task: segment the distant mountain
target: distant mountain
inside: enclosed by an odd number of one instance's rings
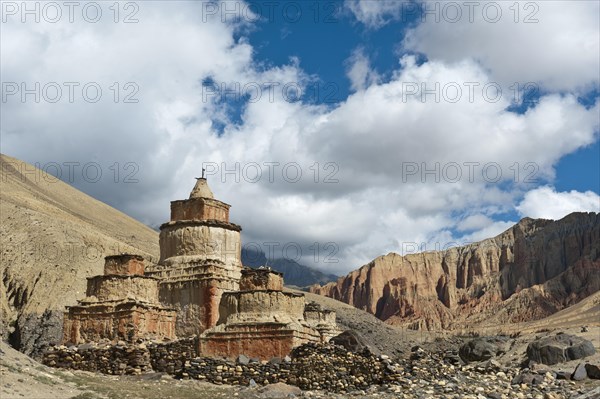
[[[496,326],[542,319],[576,303],[600,290],[600,213],[573,213],[558,221],[526,218],[496,237],[465,246],[402,256],[394,253],[379,257],[335,282],[310,288],[311,292],[331,297],[365,310],[390,324],[406,326],[413,329],[454,330],[482,326]]]
[[[337,280],[338,276],[331,274],[326,274],[307,266],[300,264],[293,260],[283,258],[271,260],[267,260],[265,253],[261,251],[256,251],[248,249],[242,249],[242,262],[244,266],[255,268],[266,265],[270,266],[274,270],[284,274],[284,283],[289,286],[306,287],[315,284],[325,284]]]

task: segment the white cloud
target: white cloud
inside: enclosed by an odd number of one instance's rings
[[[465,92],[455,103],[447,100],[441,88],[438,102],[434,96],[423,97],[418,93],[411,96],[412,84],[434,88],[436,83],[442,88],[454,82],[486,82],[489,76],[475,63],[469,61],[453,64],[433,61],[417,66],[412,57],[403,57],[403,67],[389,83],[371,86],[366,91],[350,96],[345,103],[328,114],[326,121],[307,137],[307,146],[323,159],[342,159],[345,182],[350,185],[356,173],[370,172],[404,183],[402,173],[408,163],[416,162],[421,170],[434,168],[439,162],[440,175],[449,163],[479,162],[481,167],[492,162],[500,163],[504,179],[514,179],[509,167],[518,161],[521,166],[531,161],[539,167],[537,177],[550,177],[552,166],[561,156],[593,142],[598,128],[597,107],[587,110],[572,96],[549,95],[542,98],[538,106],[521,115],[506,111],[511,99],[501,98],[496,103],[485,101],[480,91],[472,103]],[[336,135],[336,139],[323,144],[325,132]],[[417,173],[410,180],[435,180]],[[461,182],[467,180],[468,169],[463,166]],[[478,169],[475,180],[484,181],[483,171]],[[487,180],[493,180],[493,174],[488,169]],[[452,178],[450,170],[446,170],[447,177]]]
[[[493,221],[487,216],[483,214],[473,214],[475,215],[470,215],[464,219],[460,221],[457,225],[457,231],[467,231],[479,229],[489,226]]]
[[[391,1],[353,0],[346,5],[356,19],[370,29],[378,29],[392,21],[415,23],[415,27],[410,29],[403,41],[403,49],[426,54],[428,58],[453,63],[468,59],[475,60],[491,71],[490,77],[507,90],[516,90],[518,82],[520,91],[527,82],[544,91],[587,91],[599,85],[600,51],[600,3],[596,1],[579,0],[571,1],[522,1],[500,2],[493,1],[471,2],[445,2],[437,0]]]
[[[470,243],[477,242],[485,239],[494,237],[507,230],[517,222],[509,221],[500,221],[494,222],[490,220],[489,224],[487,226],[483,227],[476,231],[460,238],[458,241],[465,244]]]
[[[350,0],[345,3],[346,7],[350,10],[356,19],[370,28],[376,29],[381,27],[393,20],[398,19],[402,11],[402,7],[408,5],[408,1],[386,0],[380,0],[376,1],[368,0]]]
[[[348,65],[346,73],[351,82],[351,89],[355,91],[363,90],[379,80],[379,77],[376,71],[372,68],[368,56],[364,54],[364,49],[359,48],[354,51],[352,55],[347,61]]]
[[[279,89],[271,100],[267,91],[243,110],[240,123],[234,124],[224,105],[203,97],[201,80],[209,76],[216,82],[272,82],[305,84],[308,79],[297,60],[280,67],[264,67],[253,60],[253,47],[243,39],[235,40],[236,26],[209,19],[203,23],[198,3],[184,1],[177,8],[165,2],[144,2],[139,24],[123,26],[109,21],[99,25],[3,24],[3,80],[18,82],[99,82],[106,92],[101,101],[92,104],[81,100],[55,103],[13,100],[3,104],[2,135],[3,151],[31,162],[99,162],[105,175],[98,183],[87,183],[78,170],[76,185],[96,197],[108,202],[146,223],[157,225],[168,219],[169,200],[186,198],[204,161],[238,171],[208,176],[216,196],[232,205],[232,221],[242,225],[244,242],[298,243],[303,249],[303,260],[327,271],[345,272],[389,251],[401,252],[406,243],[442,245],[457,239],[450,234],[464,214],[486,216],[463,221],[461,228],[481,235],[494,234],[508,222],[490,222],[496,214],[513,210],[515,201],[538,183],[523,182],[530,162],[540,182],[553,180],[554,166],[561,157],[597,140],[599,105],[587,110],[573,95],[544,95],[538,105],[521,116],[507,111],[512,99],[505,95],[496,102],[485,101],[479,90],[471,102],[465,86],[458,101],[449,101],[447,93],[440,92],[440,101],[412,90],[424,83],[427,88],[461,82],[488,82],[494,78],[486,67],[469,58],[453,62],[435,59],[418,66],[414,57],[406,57],[387,83],[377,82],[365,57],[352,65],[361,65],[352,73],[358,91],[333,108],[285,101]],[[115,82],[135,82],[139,87],[138,104],[114,103],[110,86]],[[262,177],[255,184],[243,177],[244,166],[254,163],[262,165]],[[283,167],[295,163],[303,170],[301,180],[291,184],[282,173]],[[136,163],[138,184],[123,184],[125,162]],[[332,253],[323,246],[333,241],[339,248],[334,255],[339,263],[324,263],[322,255]],[[269,181],[266,162],[278,162],[273,181]],[[321,249],[320,261],[314,261],[312,246],[316,241]],[[110,166],[119,161],[120,175],[116,183]],[[212,124],[216,119],[225,125],[221,133]],[[460,167],[460,177],[456,178],[454,167]],[[495,182],[496,168],[502,173]]]
[[[573,212],[600,212],[600,196],[592,191],[581,192],[573,190],[569,192],[557,192],[553,187],[545,186],[528,191],[521,202],[516,208],[523,217],[552,219],[557,220]]]
[[[476,60],[491,71],[491,78],[506,87],[516,82],[522,83],[533,82],[540,85],[542,90],[560,91],[565,90],[588,90],[598,85],[600,64],[599,54],[600,42],[600,31],[599,27],[600,3],[596,1],[478,2],[473,11],[471,21],[468,6],[460,6],[461,17],[455,22],[455,10],[440,1],[424,1],[422,6],[438,11],[424,16],[425,20],[408,33],[404,40],[405,49],[422,52],[432,59],[453,63],[469,58]],[[500,17],[496,18],[497,7],[500,11]]]

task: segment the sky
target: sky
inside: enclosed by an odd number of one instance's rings
[[[441,249],[495,236],[525,217],[559,219],[574,211],[600,212],[599,80],[600,58],[599,1],[484,1],[472,2],[328,0],[324,1],[192,1],[2,2],[0,61],[2,91],[0,136],[2,153],[27,161],[154,228],[169,219],[169,201],[187,197],[203,167],[215,197],[231,205],[231,221],[241,225],[244,246],[263,249],[271,257],[287,257],[329,273],[343,274],[389,252],[405,253]]]

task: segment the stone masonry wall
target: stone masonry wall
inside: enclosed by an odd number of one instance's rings
[[[277,358],[262,362],[242,355],[235,361],[196,356],[194,349],[197,344],[195,338],[167,343],[143,343],[127,345],[123,342],[117,345],[95,345],[89,344],[68,348],[64,346],[54,347],[46,352],[43,357],[43,363],[48,366],[98,372],[115,375],[130,374],[141,374],[145,372],[160,371],[165,372],[177,378],[202,380],[214,383],[247,386],[255,383],[263,385],[281,382],[298,386],[303,389],[322,389],[335,392],[347,392],[368,387],[374,384],[398,384],[402,382],[401,367],[383,356],[377,357],[367,352],[361,353],[353,353],[341,347],[327,344],[307,344],[297,348],[292,352],[291,357]]]
[[[56,346],[44,353],[42,362],[46,365],[53,367],[81,370],[116,375],[134,375],[152,371],[163,372],[173,375],[180,375],[187,359],[197,358],[197,338],[192,338],[179,340],[165,343],[145,342],[134,344],[128,344],[122,341],[116,344],[104,343],[87,343],[82,345],[69,347],[63,346]]]

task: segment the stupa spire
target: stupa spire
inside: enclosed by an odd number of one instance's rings
[[[196,198],[207,198],[214,199],[214,195],[208,185],[205,177],[204,176],[205,168],[202,171],[202,177],[196,177],[197,181],[193,189],[190,194],[189,199]]]

